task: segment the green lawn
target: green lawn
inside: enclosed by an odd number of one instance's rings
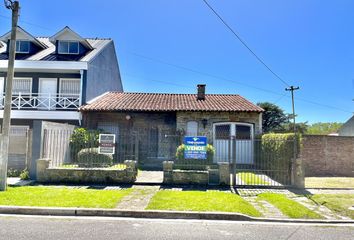
[[[239,196],[235,194],[231,193],[212,191],[178,191],[164,190],[156,193],[150,201],[149,206],[145,209],[154,210],[169,210],[192,211],[208,211],[231,212],[236,212],[246,214],[252,216],[262,216],[254,207]]]
[[[245,184],[252,185],[269,185],[269,183],[270,182],[266,181],[259,176],[251,172],[239,172],[241,173],[237,173],[237,175]]]
[[[271,193],[263,193],[258,195],[258,199],[260,200],[264,200],[270,203],[280,210],[283,214],[291,218],[313,219],[323,218],[322,216],[312,211],[301,204],[295,201],[288,198],[283,194]]]
[[[338,214],[343,216],[347,216],[353,219],[354,219],[354,210],[350,210],[347,208],[352,207],[354,207],[354,195],[352,194],[316,194],[311,197],[311,199],[318,203],[327,207]]]
[[[309,177],[305,178],[305,187],[308,188],[354,188],[354,177]]]
[[[84,189],[77,189],[62,187],[54,187],[32,186],[26,186],[22,187],[9,187],[7,191],[4,192],[0,192],[0,205],[32,206],[51,207],[76,207],[99,208],[114,208],[121,199],[123,197],[131,192],[131,189],[123,190],[106,190]]]

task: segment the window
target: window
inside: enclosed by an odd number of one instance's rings
[[[60,89],[59,93],[62,95],[66,95],[70,96],[75,95],[79,95],[80,93],[80,79],[60,79]]]
[[[196,121],[190,121],[188,122],[187,123],[187,127],[186,136],[198,136],[198,122]]]
[[[31,94],[32,90],[32,79],[30,78],[14,78],[13,83],[13,91],[12,89],[13,94],[20,94],[18,93],[25,94]]]
[[[59,41],[58,44],[58,53],[61,54],[79,54],[79,42],[63,41]]]
[[[16,43],[16,53],[29,53],[30,43],[29,41],[23,40],[17,40]]]
[[[240,125],[236,125],[236,139],[241,140],[250,140],[251,138],[251,128],[250,126]]]
[[[229,124],[225,124],[221,125],[216,125],[215,128],[215,139],[218,140],[229,140],[230,138],[231,129],[231,125]]]

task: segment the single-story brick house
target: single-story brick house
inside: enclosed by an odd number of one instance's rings
[[[205,94],[205,85],[198,85],[198,94],[173,94],[151,93],[108,92],[90,102],[80,108],[83,119],[83,125],[88,128],[103,129],[117,135],[117,145],[127,140],[127,131],[130,135],[134,133],[139,134],[139,146],[133,151],[139,151],[138,160],[145,165],[162,166],[161,162],[174,156],[177,144],[179,144],[182,136],[208,136],[208,142],[216,147],[215,161],[223,161],[222,157],[228,154],[225,146],[219,148],[230,135],[251,143],[255,135],[262,133],[262,115],[263,109],[252,103],[239,95],[223,94]],[[138,140],[134,140],[135,144]]]

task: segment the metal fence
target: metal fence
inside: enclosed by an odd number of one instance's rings
[[[43,144],[42,149],[42,158],[47,158],[51,159],[51,167],[71,167],[75,166],[82,167],[112,167],[124,163],[125,160],[136,160],[141,168],[152,169],[158,169],[162,170],[162,162],[166,160],[174,160],[177,146],[180,144],[180,136],[175,131],[156,129],[158,128],[151,128],[147,129],[134,129],[115,131],[103,130],[81,130],[77,130],[73,132],[69,130],[58,129],[44,130]],[[99,154],[98,150],[99,144],[98,138],[100,133],[114,133],[116,137],[115,148],[114,154]]]
[[[78,129],[73,132],[69,130],[56,129],[44,131],[42,158],[48,158],[52,160],[51,167],[119,167],[126,160],[136,160],[140,169],[162,170],[162,163],[167,160],[175,162],[174,169],[186,170],[217,171],[219,162],[230,163],[230,172],[233,185],[240,186],[291,186],[292,164],[294,157],[294,142],[287,140],[268,140],[256,139],[248,135],[240,135],[232,136],[226,131],[217,132],[207,148],[207,159],[184,159],[184,153],[183,136],[178,132],[167,129],[150,128],[138,129],[123,129],[113,128],[112,129],[85,131],[80,132]],[[98,134],[103,133],[115,133],[116,138],[114,155],[99,154]]]

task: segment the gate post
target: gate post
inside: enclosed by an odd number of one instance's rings
[[[301,188],[301,189],[305,188],[304,173],[303,168],[303,164],[301,156],[300,158],[295,159],[295,165],[293,169],[294,182],[294,186],[297,188]]]
[[[236,136],[231,136],[231,145],[232,153],[231,157],[232,163],[232,185],[235,186],[236,184]]]

